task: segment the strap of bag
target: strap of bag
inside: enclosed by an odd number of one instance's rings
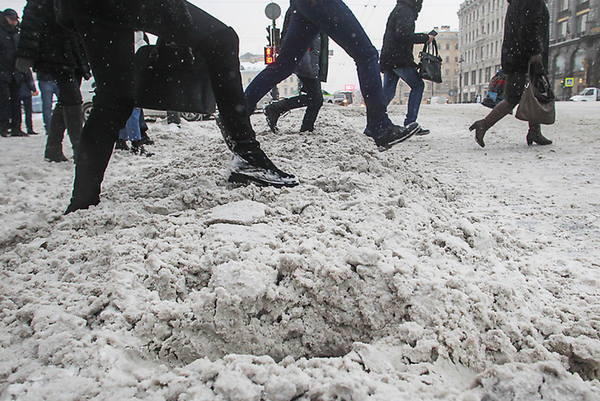
[[[431,42],[433,53],[430,53],[429,48],[429,43],[426,42],[421,53],[426,54],[430,54],[436,57],[440,56],[439,55],[439,52],[437,43],[435,39]]]

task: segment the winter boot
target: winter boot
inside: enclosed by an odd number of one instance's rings
[[[279,119],[282,115],[288,111],[288,109],[284,107],[284,101],[280,101],[278,102],[272,103],[268,105],[264,108],[264,113],[269,127],[273,133],[278,133],[277,123]]]
[[[64,118],[61,105],[57,105],[54,110],[48,132],[44,156],[45,160],[51,162],[63,162],[68,160],[64,155],[62,148],[62,143],[65,130]]]
[[[77,163],[80,145],[83,126],[83,114],[82,105],[67,106],[63,106],[63,114],[64,120],[73,150],[73,156],[75,163]]]
[[[0,128],[0,136],[5,137],[11,136],[10,135],[7,128],[1,127]]]
[[[529,146],[535,143],[539,145],[549,145],[553,143],[551,140],[543,136],[541,132],[541,128],[539,124],[533,124],[529,123],[529,130],[526,139]]]
[[[28,137],[29,135],[25,132],[24,132],[19,128],[12,128],[10,134],[11,137]]]
[[[505,100],[503,100],[495,106],[489,114],[483,119],[477,121],[470,126],[469,129],[471,131],[475,130],[475,140],[482,148],[485,147],[484,138],[487,131],[494,125],[504,117],[512,112],[514,106]]]

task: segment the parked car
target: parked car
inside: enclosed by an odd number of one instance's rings
[[[82,83],[81,89],[83,100],[83,108],[84,120],[87,121],[92,109],[92,101],[95,89],[95,83],[93,79],[91,79]],[[181,117],[188,121],[200,121],[214,118],[214,115],[189,112],[182,112]],[[144,113],[145,117],[166,118],[166,111],[153,110],[149,109],[144,109]]]
[[[569,101],[600,101],[600,89],[593,87],[589,87],[591,88],[586,88],[581,92],[577,95],[571,97]]]
[[[339,91],[334,93],[334,98],[333,103],[344,106],[347,106],[353,103],[353,93],[349,91]]]
[[[325,103],[333,104],[334,102],[335,96],[332,94],[324,90],[322,90],[322,91],[324,102]]]

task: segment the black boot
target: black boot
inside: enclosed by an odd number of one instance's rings
[[[141,156],[150,157],[154,155],[154,153],[150,152],[147,151],[144,146],[141,139],[138,141],[132,141],[131,144],[132,144],[131,149],[131,153],[137,155]]]
[[[68,135],[73,149],[73,156],[75,163],[77,163],[80,145],[83,126],[83,114],[82,105],[67,106],[63,106],[63,114],[65,123],[67,130]]]
[[[62,148],[62,143],[65,130],[64,118],[62,108],[59,103],[55,108],[53,112],[50,126],[49,126],[46,144],[44,156],[45,160],[51,162],[64,162],[69,160],[64,155]]]
[[[495,106],[492,110],[483,120],[479,120],[472,124],[469,128],[470,132],[471,131],[475,130],[475,140],[480,147],[485,147],[484,138],[487,131],[500,120],[511,112],[514,107],[515,106],[504,100]]]
[[[1,127],[0,130],[0,136],[2,137],[6,137],[10,136],[10,135],[7,128]]]
[[[289,110],[283,106],[285,106],[285,99],[268,105],[264,109],[264,113],[269,127],[273,133],[278,133],[277,122],[278,124],[279,117]]]
[[[530,124],[528,133],[526,139],[529,146],[535,143],[539,145],[549,145],[553,143],[551,140],[543,136],[541,132],[541,128],[539,124]]]

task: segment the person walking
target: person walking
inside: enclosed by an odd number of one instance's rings
[[[246,89],[247,107],[249,113],[253,112],[257,103],[271,88],[291,75],[296,66],[319,32],[327,35],[345,50],[355,60],[362,93],[367,107],[367,126],[364,133],[372,138],[381,152],[413,136],[419,128],[417,122],[404,127],[394,125],[388,117],[379,72],[378,53],[359,22],[343,0],[291,0],[289,5],[293,9],[277,60],[265,68],[250,84]]]
[[[63,154],[62,143],[65,126],[72,145],[75,163],[77,161],[83,123],[82,98],[80,87],[82,78],[89,79],[91,76],[89,66],[79,37],[75,34],[66,30],[56,22],[54,0],[28,0],[24,10],[20,39],[17,54],[16,68],[24,72],[31,67],[37,72],[49,74],[55,78],[58,88],[58,104],[53,113],[50,124],[44,156],[47,161],[60,162],[68,160]]]
[[[430,43],[434,40],[434,36],[423,33],[415,33],[415,24],[422,7],[423,0],[397,0],[397,4],[392,11],[387,22],[380,59],[380,67],[384,77],[383,89],[386,105],[389,105],[395,96],[398,82],[400,78],[411,88],[410,92],[406,117],[404,121],[405,126],[417,121],[425,85],[417,70],[417,65],[414,60],[413,49],[415,44],[421,44]],[[421,127],[414,135],[425,135],[431,132]]]
[[[25,116],[26,135],[35,135],[39,134],[33,129],[33,113],[32,96],[37,96],[39,93],[36,88],[31,69],[26,73],[18,72],[15,76],[19,85],[19,96],[17,100],[19,109],[19,118],[13,122],[13,129],[16,130],[21,131],[21,123],[22,123],[20,110],[22,105]]]
[[[230,181],[258,182],[263,185],[284,186],[294,186],[299,184],[295,177],[278,169],[262,150],[246,112],[239,65],[239,38],[233,29],[197,7],[184,0],[146,0],[143,7],[129,0],[106,0],[99,8],[97,0],[57,0],[59,18],[63,24],[73,27],[82,35],[97,85],[92,110],[83,130],[81,154],[77,164],[72,197],[65,214],[100,203],[101,184],[119,131],[125,124],[134,107],[134,55],[133,51],[134,31],[138,30],[154,34],[166,42],[190,47],[198,55],[202,55],[206,62],[220,115],[220,126],[227,145],[234,155]]]
[[[484,138],[488,130],[504,117],[510,113],[519,102],[527,84],[530,69],[547,72],[549,48],[549,12],[544,0],[508,0],[508,6],[505,19],[504,34],[501,56],[502,69],[508,75],[504,94],[505,99],[498,103],[486,117],[473,123],[469,129],[475,132],[475,140],[480,147],[485,147]],[[542,134],[540,124],[529,123],[529,128],[526,138],[527,144],[549,145],[553,142]]]
[[[119,131],[118,138],[115,145],[115,149],[124,150],[128,150],[133,154],[142,156],[151,157],[154,153],[147,152],[142,142],[142,132],[140,120],[142,109],[135,107],[133,110],[131,115],[127,121],[125,126]],[[131,144],[131,149],[127,144],[128,140]]]
[[[314,126],[319,112],[323,104],[323,96],[321,82],[326,82],[328,73],[328,36],[319,33],[296,67],[295,72],[300,82],[300,94],[297,96],[280,100],[270,104],[265,107],[264,112],[271,130],[276,134],[278,120],[281,115],[293,109],[307,107],[300,130],[300,132],[314,131]],[[282,36],[285,37],[292,13],[296,11],[290,7],[287,12],[285,18],[282,32]]]
[[[54,97],[58,98],[58,86],[55,79],[50,73],[44,72],[38,72],[37,75],[39,90],[41,94],[42,108],[42,114],[45,131],[47,135],[49,134],[53,110]]]
[[[17,118],[20,124],[20,105],[18,101],[19,97],[19,83],[16,76],[15,64],[18,38],[19,17],[16,11],[12,9],[7,9],[0,13],[0,135],[4,137],[11,136],[27,136],[19,130],[13,130],[9,133],[10,126],[15,125]]]

